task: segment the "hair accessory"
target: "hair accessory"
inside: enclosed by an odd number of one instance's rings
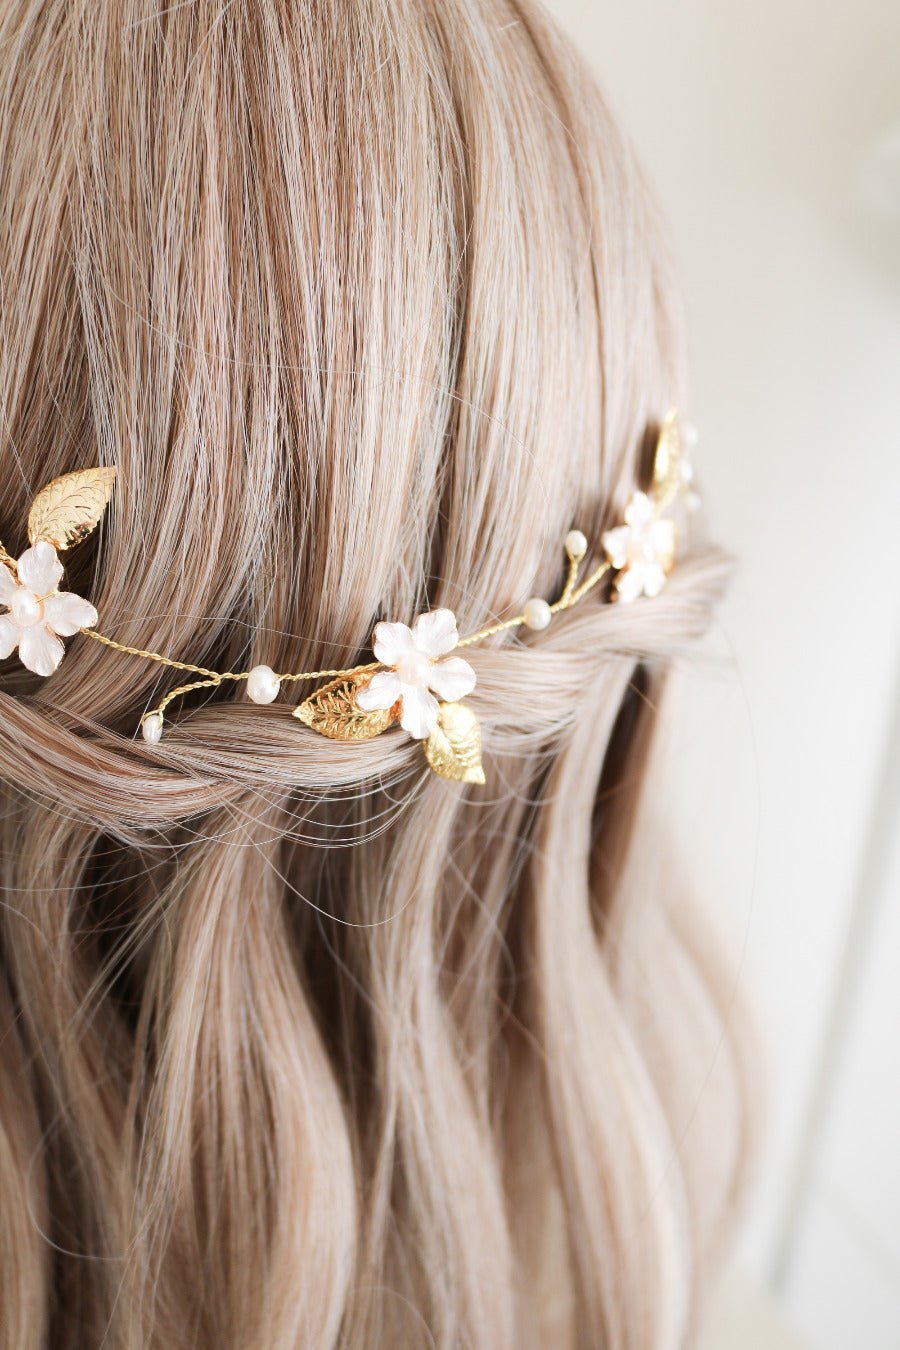
[[[99,615],[89,601],[58,589],[64,570],[56,554],[86,538],[100,522],[110,498],[116,472],[113,467],[84,469],[55,479],[36,496],[27,520],[30,546],[17,561],[0,545],[0,625],[0,659],[17,649],[23,665],[40,676],[52,675],[65,653],[60,639],[79,632],[119,652],[150,660],[197,677],[171,690],[141,721],[142,737],[152,745],[160,741],[167,706],[186,693],[231,682],[246,682],[248,698],[261,705],[273,702],[283,684],[327,680],[294,708],[293,716],[313,731],[337,740],[368,740],[398,723],[411,737],[422,742],[427,763],[440,777],[482,785],[481,736],[477,715],[463,701],[476,687],[475,670],[455,652],[512,629],[544,630],[556,614],[577,604],[610,573],[615,574],[611,598],[620,604],[659,594],[675,561],[678,523],[665,513],[681,495],[691,508],[697,504],[685,447],[694,438],[671,411],[661,425],[655,453],[651,487],[634,493],[624,509],[624,524],[603,533],[600,543],[605,555],[579,582],[582,561],[589,553],[589,541],[579,529],[571,530],[564,541],[569,570],[561,593],[553,603],[539,597],[528,598],[519,614],[460,638],[453,612],[444,608],[423,613],[409,626],[401,622],[379,622],[373,631],[373,662],[343,669],[277,673],[266,664],[241,672],[220,672],[119,643],[96,630]]]
[[[0,618],[0,659],[8,656],[18,647],[20,660],[31,672],[46,677],[56,671],[65,651],[59,639],[93,627],[99,621],[95,607],[74,593],[58,591],[64,569],[56,553],[86,538],[99,523],[108,503],[116,473],[115,468],[94,468],[64,475],[44,487],[34,500],[28,517],[28,533],[31,546],[16,561],[0,546],[0,603],[8,609]]]

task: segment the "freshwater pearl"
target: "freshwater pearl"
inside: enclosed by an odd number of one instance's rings
[[[567,535],[565,539],[565,546],[566,552],[570,559],[575,560],[579,560],[585,556],[588,546],[588,542],[584,532],[573,528]]]
[[[144,718],[141,724],[142,735],[146,742],[150,744],[157,744],[161,738],[163,727],[163,716],[159,713],[151,713]]]
[[[267,665],[259,665],[254,667],[249,671],[247,681],[247,693],[252,702],[259,704],[267,704],[272,702],[278,695],[280,687],[280,680],[276,673]]]
[[[20,628],[28,627],[38,622],[43,616],[43,604],[35,594],[22,586],[18,586],[9,602],[9,608],[13,622]]]
[[[552,615],[550,607],[547,601],[541,598],[533,597],[526,602],[523,612],[524,622],[527,627],[534,630],[541,630],[547,627],[550,622]]]

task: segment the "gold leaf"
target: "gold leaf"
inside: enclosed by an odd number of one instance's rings
[[[80,542],[90,534],[100,522],[110,499],[116,472],[115,467],[95,467],[69,473],[56,478],[39,492],[32,504],[28,520],[29,538],[32,544],[41,539],[48,541],[56,548],[62,550]]]
[[[424,744],[425,755],[431,768],[440,776],[455,781],[480,784],[484,784],[485,778],[481,758],[481,739],[480,726],[476,715],[464,704],[449,702],[440,704],[437,727]]]
[[[661,426],[656,448],[653,469],[653,484],[661,501],[666,502],[673,498],[681,486],[681,475],[682,457],[681,440],[676,409],[668,413]]]
[[[373,738],[388,728],[397,720],[398,712],[397,706],[385,710],[365,711],[356,703],[356,692],[367,682],[370,676],[339,677],[313,693],[294,710],[293,715],[310,728],[327,737],[340,740],[361,740]]]

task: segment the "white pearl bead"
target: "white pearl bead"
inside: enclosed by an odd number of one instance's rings
[[[159,713],[151,713],[142,720],[141,727],[142,733],[144,740],[150,744],[156,744],[160,741],[163,728],[163,716]]]
[[[9,604],[12,619],[16,625],[23,628],[34,625],[43,617],[43,604],[34,593],[18,585]]]
[[[541,630],[547,627],[551,621],[552,613],[548,602],[542,598],[534,597],[526,602],[523,612],[524,622],[527,627],[534,630]]]
[[[585,556],[588,546],[588,542],[586,537],[582,531],[576,529],[570,531],[567,535],[565,541],[565,548],[568,556],[573,560],[579,560]]]
[[[259,665],[252,668],[248,674],[247,683],[247,692],[249,699],[258,704],[267,704],[272,702],[278,695],[280,688],[280,680],[276,673],[267,665]]]

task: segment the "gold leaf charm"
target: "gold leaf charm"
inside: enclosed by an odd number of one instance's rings
[[[653,484],[660,501],[664,504],[671,500],[677,493],[682,483],[682,454],[681,439],[676,410],[672,410],[668,413],[661,426],[654,458],[653,475]]]
[[[446,702],[439,705],[438,725],[424,744],[425,755],[431,768],[440,776],[454,781],[484,784],[485,778],[481,758],[481,739],[480,726],[476,716],[464,703]]]
[[[95,467],[69,473],[56,478],[39,492],[32,504],[28,520],[29,540],[33,544],[40,539],[48,541],[57,549],[62,550],[80,542],[92,533],[101,520],[110,499],[116,472],[115,467]]]
[[[305,699],[293,712],[293,716],[315,731],[332,739],[345,740],[363,740],[372,738],[383,732],[397,720],[399,710],[396,706],[388,709],[365,712],[356,702],[356,692],[370,677],[340,677],[324,686]]]

